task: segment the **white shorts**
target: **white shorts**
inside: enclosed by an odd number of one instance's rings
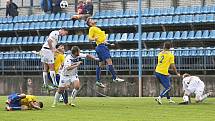
[[[54,64],[54,54],[50,49],[46,49],[42,48],[41,51],[41,62],[49,64]]]
[[[60,78],[59,87],[64,87],[68,86],[72,83],[76,81],[79,81],[78,75],[72,76],[67,76],[61,75]]]

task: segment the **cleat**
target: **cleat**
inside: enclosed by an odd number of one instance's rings
[[[12,109],[8,106],[6,106],[5,109],[7,111],[12,111]]]
[[[126,80],[123,79],[117,78],[112,81],[114,82],[124,82]]]
[[[73,107],[77,106],[73,103],[69,104]]]
[[[101,82],[96,82],[96,86],[103,88],[105,88],[105,84],[104,86]]]
[[[155,100],[160,106],[162,103],[160,98],[155,98]]]
[[[170,99],[169,100],[168,102],[171,104],[174,104],[176,102]]]
[[[54,108],[56,107],[56,104],[53,103],[51,107]]]
[[[182,102],[178,104],[180,105],[188,105],[190,103],[187,101],[186,102]]]

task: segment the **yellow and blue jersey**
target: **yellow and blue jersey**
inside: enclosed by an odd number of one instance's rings
[[[56,74],[58,74],[59,70],[61,66],[64,62],[65,57],[64,54],[57,52],[55,52],[55,56],[53,57],[55,57],[54,68]]]
[[[89,39],[92,40],[95,38],[97,38],[96,44],[98,45],[104,43],[106,40],[106,36],[105,31],[103,31],[99,28],[95,26],[91,27],[90,26],[89,33]]]
[[[169,75],[168,71],[170,66],[170,65],[175,63],[174,60],[174,55],[169,51],[163,51],[159,53],[158,56],[158,61],[155,72],[165,75]]]
[[[31,107],[30,102],[35,102],[36,100],[36,96],[32,95],[25,95],[27,96],[23,99],[21,99],[21,105],[25,105],[26,106]]]

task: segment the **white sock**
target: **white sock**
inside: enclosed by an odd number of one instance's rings
[[[78,92],[78,90],[74,89],[73,90],[71,95],[72,101],[74,101]]]
[[[61,95],[62,94],[58,94],[60,93],[56,91],[54,99],[54,103],[55,105],[58,101]]]
[[[183,96],[184,103],[185,102],[189,102],[189,97],[187,96]]]
[[[43,72],[43,84],[46,85],[47,85],[48,76],[47,78],[48,75],[47,72]]]
[[[201,96],[200,99],[201,101],[205,100],[208,96],[209,95],[205,94]]]
[[[56,76],[55,71],[50,71],[50,75],[53,83],[54,85],[58,85],[56,81]]]

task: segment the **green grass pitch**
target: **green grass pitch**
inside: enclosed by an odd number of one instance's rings
[[[52,101],[53,97],[38,97],[38,99],[44,102],[44,110],[14,111],[4,111],[4,103],[7,97],[3,96],[0,99],[0,121],[215,121],[215,98],[208,98],[205,102],[200,104],[184,105],[168,104],[167,100],[163,98],[163,105],[159,105],[155,102],[153,98],[123,97],[83,97],[77,98],[77,107],[66,106],[62,103],[59,103],[56,108],[51,108]],[[180,102],[183,98],[174,98],[175,102]]]

